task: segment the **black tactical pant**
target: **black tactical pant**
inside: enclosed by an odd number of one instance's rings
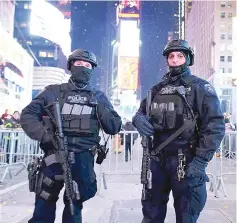
[[[126,142],[125,145],[125,161],[127,162],[129,159],[129,155],[130,157],[130,161],[131,159],[131,143],[130,142]]]
[[[65,206],[63,212],[62,223],[81,223],[82,219],[81,212],[83,207],[82,203],[87,200],[95,196],[97,190],[96,177],[94,170],[94,157],[90,151],[85,151],[87,152],[75,153],[75,162],[72,166],[72,177],[75,182],[77,182],[81,198],[80,200],[74,200],[74,207],[75,215],[72,217],[70,212],[69,203],[66,196],[64,191],[64,202]],[[36,195],[35,206],[33,217],[29,221],[29,223],[54,223],[55,220],[56,204],[60,192],[64,184],[62,180],[56,180],[51,188],[43,184],[42,185],[42,191],[46,191],[52,195],[47,201],[38,195]],[[55,163],[51,165],[47,166],[45,161],[43,161],[43,174],[53,180],[55,175],[62,175],[62,171],[61,167],[59,163]]]
[[[178,162],[178,156],[167,156],[162,162],[153,160],[153,158],[151,162],[152,178],[152,189],[148,191],[149,198],[142,202],[142,209],[144,217],[142,223],[164,223],[166,215],[167,209],[167,205],[169,198],[170,191],[172,190],[174,201],[174,205],[176,216],[176,223],[196,223],[200,213],[204,207],[206,202],[207,195],[206,188],[206,183],[202,184],[197,183],[194,187],[189,186],[189,180],[186,176],[178,182],[177,172]],[[190,153],[186,156],[189,163],[192,159]]]

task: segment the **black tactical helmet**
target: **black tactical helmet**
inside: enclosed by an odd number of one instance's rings
[[[97,67],[97,63],[96,56],[92,53],[88,51],[81,49],[77,49],[75,50],[74,50],[68,58],[67,63],[67,68],[70,72],[72,64],[72,63],[77,60],[80,60],[85,61],[91,63],[93,67]]]
[[[187,41],[179,39],[175,40],[173,40],[168,43],[165,47],[163,52],[163,56],[164,56],[168,57],[169,53],[175,51],[183,51],[188,53],[190,58],[190,62],[189,66],[192,66],[194,63],[194,52],[193,50],[189,45]]]

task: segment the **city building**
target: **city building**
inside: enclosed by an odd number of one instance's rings
[[[34,67],[35,71],[33,77],[33,96],[40,91],[46,86],[53,83],[51,81],[47,82],[46,80],[51,80],[55,79],[55,83],[61,83],[61,80],[65,79],[67,71],[66,65],[67,57],[71,51],[70,22],[70,13],[68,9],[70,5],[70,1],[64,2],[60,1],[48,2],[44,0],[32,0],[28,1],[16,1],[14,32],[14,36],[24,49],[31,55],[34,60]],[[52,67],[60,69],[61,76],[56,75],[52,72]],[[39,79],[42,77],[43,83],[35,85]],[[42,72],[39,73],[40,68]],[[58,9],[61,8],[62,12]]]
[[[185,30],[186,24],[186,2],[188,1],[184,0],[179,0],[178,11],[178,32],[177,30],[178,38],[181,39],[185,39],[185,34],[186,28]]]
[[[112,70],[112,47],[113,49],[112,43],[113,41],[116,37],[116,9],[117,3],[112,1],[107,1],[106,10],[106,15],[105,32],[105,36],[103,37],[101,51],[101,62],[99,66],[101,72],[97,82],[97,86],[98,85],[100,90],[106,94],[109,98],[111,95],[111,84],[112,78],[111,74]]]
[[[33,66],[33,59],[21,45],[13,38],[13,34],[14,8],[15,8],[14,1],[0,1],[0,115],[6,110],[4,109],[9,109],[12,113],[17,110],[20,111],[31,101],[32,84]]]
[[[233,18],[236,14],[236,1],[192,1],[192,4],[189,3],[189,10],[186,22],[186,39],[194,49],[195,55],[195,62],[191,69],[194,74],[202,78],[207,80],[213,84],[221,101],[222,110],[225,112],[232,113],[233,119],[234,120],[236,116],[236,110],[234,105],[236,96],[235,86],[233,86]]]
[[[3,29],[8,32],[11,36],[13,35],[14,25],[14,19],[15,5],[15,1],[13,0],[7,0],[3,1],[0,1],[0,23]]]
[[[233,83],[233,93],[232,102],[233,110],[236,112],[233,112],[233,117],[235,113],[235,118],[232,118],[236,121],[234,122],[237,123],[237,99],[236,101],[237,95],[237,63],[235,62],[233,63],[232,64],[232,68],[233,80],[232,85]],[[234,17],[233,18],[233,61],[237,61],[237,16],[236,16]],[[237,13],[237,9],[236,7],[236,11]]]
[[[174,32],[170,31],[168,33],[168,42],[172,41],[174,38]]]

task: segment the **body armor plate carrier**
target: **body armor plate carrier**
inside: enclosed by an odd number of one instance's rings
[[[181,127],[184,123],[184,119],[187,118],[191,118],[187,109],[187,107],[182,97],[178,94],[176,90],[177,86],[170,85],[166,85],[155,95],[152,101],[151,108],[151,117],[153,122],[158,126],[160,130],[176,130]]]
[[[60,97],[63,102],[60,103],[61,107],[61,111],[63,124],[63,129],[66,135],[70,136],[75,134],[90,135],[99,135],[99,126],[100,126],[97,115],[97,103],[95,103],[94,94],[91,92],[86,91],[82,92],[69,92],[65,90],[63,91],[61,89],[61,96],[63,92],[63,97]],[[65,88],[66,86],[60,85]]]

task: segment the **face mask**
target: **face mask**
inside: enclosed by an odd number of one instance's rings
[[[91,77],[92,69],[87,68],[83,66],[72,66],[71,68],[71,72],[73,80],[78,83],[81,83],[86,84],[90,81]]]
[[[189,67],[185,64],[187,63],[183,64],[179,66],[174,66],[176,67],[172,66],[169,66],[170,75],[173,76],[179,75],[185,72],[188,68]]]

